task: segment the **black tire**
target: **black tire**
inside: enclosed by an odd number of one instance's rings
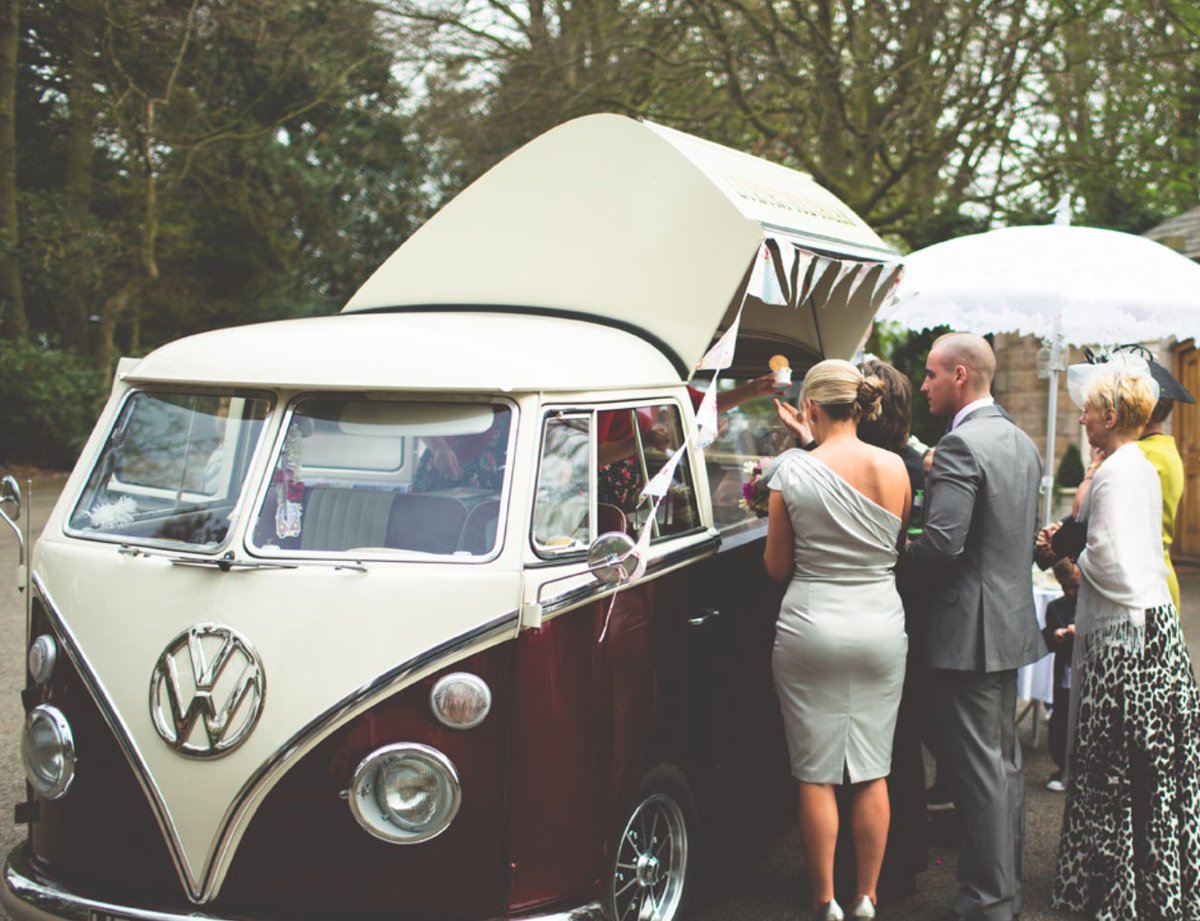
[[[612,921],[678,921],[683,918],[694,879],[697,813],[691,790],[683,773],[670,765],[660,765],[646,775],[627,815],[618,825],[613,857],[602,898],[605,912]]]

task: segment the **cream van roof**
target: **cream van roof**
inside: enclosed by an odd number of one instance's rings
[[[879,303],[866,289],[852,299],[850,287],[832,284],[840,261],[895,262],[899,256],[844,204],[805,174],[660,126],[615,115],[594,115],[570,121],[533,140],[487,172],[432,217],[367,280],[345,307],[344,312],[417,307],[518,309],[588,317],[634,331],[660,347],[685,379],[717,333],[733,320],[764,239],[774,239],[790,259],[796,247],[839,258],[810,268],[788,310],[749,299],[742,332],[819,354],[849,356]],[[820,304],[809,296],[829,270]],[[872,285],[890,280],[890,271],[871,274]]]
[[[117,373],[133,384],[171,384],[183,381],[205,385],[272,389],[409,390],[437,393],[548,390],[611,390],[634,386],[657,386],[676,383],[679,377],[663,353],[642,338],[621,330],[567,318],[459,312],[451,313],[341,315],[255,324],[200,333],[166,344],[139,361],[129,359]]]

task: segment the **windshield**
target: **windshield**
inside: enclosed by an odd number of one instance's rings
[[[295,404],[251,533],[251,546],[264,555],[347,553],[357,555],[399,551],[459,558],[487,557],[496,550],[512,428],[512,410],[503,404],[398,401],[322,397],[302,399]]]
[[[243,488],[246,472],[260,438],[271,403],[266,396],[254,395],[134,392],[125,403],[69,521],[68,530],[82,537],[118,538],[130,543],[167,543],[205,550],[217,549],[225,540]]]

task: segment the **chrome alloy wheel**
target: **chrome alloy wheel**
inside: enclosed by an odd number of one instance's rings
[[[683,899],[688,867],[688,827],[684,812],[677,800],[669,794],[656,792],[644,798],[633,811],[619,841],[613,878],[611,903],[615,912],[614,921],[668,921],[675,918]]]

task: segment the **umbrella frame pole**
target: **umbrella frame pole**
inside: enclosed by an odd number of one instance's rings
[[[1047,430],[1047,438],[1042,482],[1043,502],[1043,526],[1052,523],[1054,488],[1054,464],[1056,433],[1059,373],[1064,370],[1065,348],[1062,335],[1057,335],[1047,343],[1050,350],[1048,366],[1049,374],[1049,384]]]

